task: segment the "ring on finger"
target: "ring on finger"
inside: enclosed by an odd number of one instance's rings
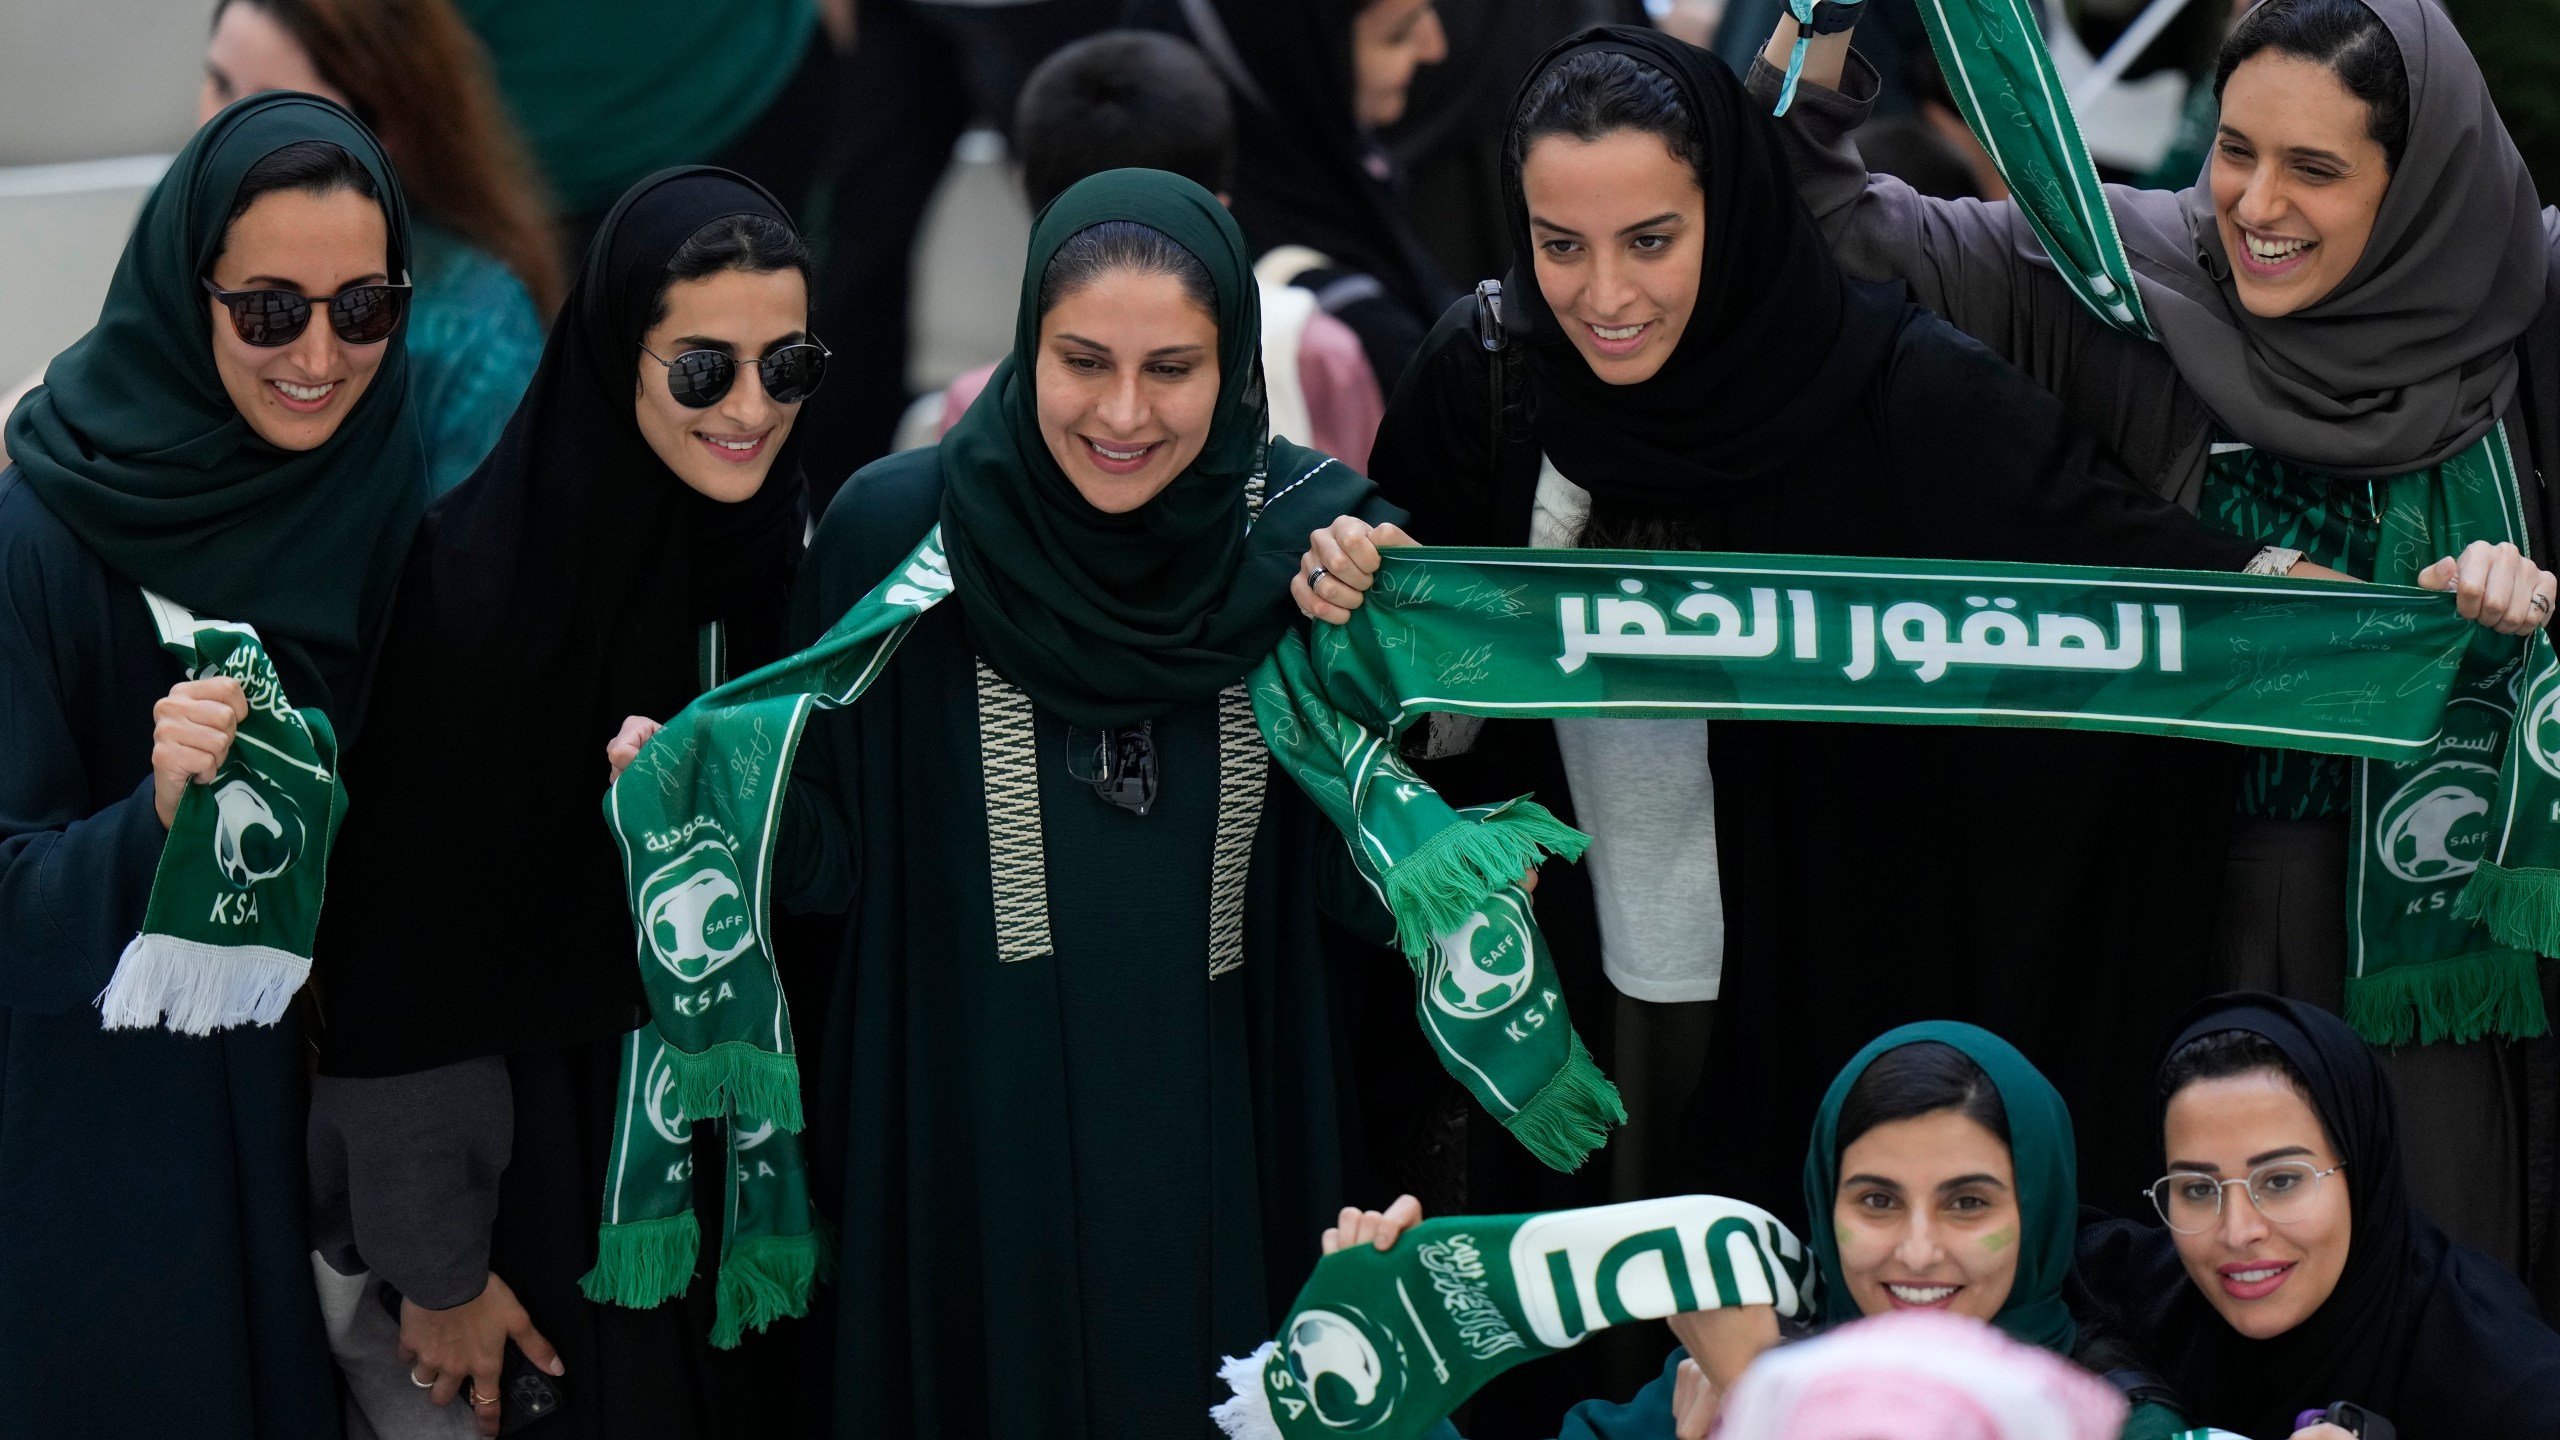
[[[2528,606],[2538,612],[2548,612],[2552,605],[2552,600],[2547,596],[2537,591],[2529,597]]]
[[[499,1404],[499,1396],[481,1396],[474,1385],[470,1391],[469,1398],[470,1404],[475,1407]]]
[[[414,1386],[424,1389],[432,1389],[436,1382],[432,1380],[420,1380],[412,1369],[407,1376]]]
[[[1328,574],[1328,567],[1319,564],[1308,575],[1307,582],[1311,592]]]

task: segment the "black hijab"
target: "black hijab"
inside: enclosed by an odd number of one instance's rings
[[[1352,26],[1367,0],[1132,0],[1126,24],[1178,34],[1197,45],[1225,80],[1235,102],[1239,159],[1231,206],[1256,258],[1281,245],[1303,245],[1321,252],[1337,266],[1373,277],[1394,300],[1428,324],[1455,293],[1403,219],[1392,186],[1371,167],[1384,165],[1384,152],[1357,121]],[[1380,384],[1392,390],[1396,376],[1380,375]]]
[[[603,748],[628,714],[665,719],[697,694],[700,626],[717,618],[729,629],[734,673],[773,656],[807,513],[795,429],[754,497],[723,505],[688,487],[659,460],[634,423],[638,347],[673,253],[703,225],[738,214],[791,223],[769,192],[726,170],[697,166],[659,172],[629,190],[602,223],[524,397],[494,450],[466,482],[431,507],[405,570],[362,744],[346,763],[375,799],[353,809],[339,844],[318,949],[325,999],[324,1069],[337,1074],[395,1074],[493,1053],[585,1042],[632,1026],[640,1001],[618,859],[599,807],[608,776]]]
[[[387,340],[374,378],[327,441],[305,452],[286,452],[259,437],[229,399],[212,358],[213,309],[199,285],[225,246],[234,200],[250,168],[279,149],[305,141],[327,141],[351,153],[372,180],[387,222],[390,277],[405,279],[411,256],[410,223],[396,175],[372,133],[338,105],[311,95],[270,91],[231,104],[196,132],[143,205],[93,330],[60,354],[8,419],[6,451],[44,504],[115,573],[208,616],[254,625],[271,645],[284,640],[351,671],[376,634],[428,492],[426,461],[407,381],[406,325]]]
[[[2403,1168],[2393,1090],[2374,1052],[2342,1020],[2316,1007],[2264,994],[2237,994],[2210,999],[2192,1010],[2168,1051],[2210,1034],[2237,1029],[2261,1036],[2279,1048],[2302,1078],[2344,1168],[2352,1212],[2350,1250],[2335,1292],[2302,1325],[2266,1341],[2248,1340],[2226,1325],[2184,1273],[2167,1231],[2118,1221],[2083,1232],[2080,1276],[2101,1309],[2127,1327],[2183,1397],[2193,1420],[2264,1440],[2284,1440],[2298,1412],[2349,1399],[2393,1421],[2404,1440],[2560,1434],[2560,1343],[2519,1281],[2485,1256],[2454,1243],[2412,1204]]]
[[[1627,55],[1667,77],[1698,130],[1704,158],[1697,177],[1705,198],[1705,242],[1697,307],[1663,368],[1645,382],[1613,386],[1592,373],[1537,287],[1521,167],[1506,148],[1503,182],[1515,266],[1504,283],[1504,326],[1526,349],[1530,413],[1537,439],[1562,473],[1605,505],[1632,513],[1679,515],[1729,499],[1737,486],[1782,482],[1798,454],[1863,402],[1863,391],[1890,349],[1907,308],[1896,290],[1849,283],[1798,197],[1775,124],[1710,53],[1644,28],[1613,26],[1588,29],[1551,47],[1525,78],[1513,110],[1515,124],[1549,70],[1573,56],[1595,50]]]

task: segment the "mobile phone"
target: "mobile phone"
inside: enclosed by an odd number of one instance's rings
[[[555,1380],[534,1366],[511,1340],[507,1345],[502,1366],[500,1389],[502,1417],[499,1434],[508,1436],[519,1432],[558,1412],[564,1398]]]
[[[2364,1440],[2396,1440],[2396,1429],[2389,1420],[2351,1402],[2337,1401],[2323,1409],[2302,1412],[2297,1418],[2296,1430],[2324,1422],[2339,1427]]]

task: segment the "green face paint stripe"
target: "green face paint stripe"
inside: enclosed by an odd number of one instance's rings
[[[1986,1251],[1997,1253],[2008,1248],[2016,1242],[2018,1232],[2015,1225],[2004,1227],[1983,1237],[1981,1244]]]

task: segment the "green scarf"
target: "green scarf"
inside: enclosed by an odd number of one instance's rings
[[[1938,1021],[1901,1026],[1877,1038],[1858,1053],[1832,1082],[1818,1111],[1806,1160],[1804,1186],[1810,1242],[1821,1279],[1822,1319],[1826,1326],[1856,1320],[1861,1314],[1842,1276],[1836,1236],[1832,1223],[1840,1168],[1839,1114],[1850,1092],[1869,1065],[1891,1050],[1919,1042],[1942,1042],[1967,1056],[1989,1076],[2006,1114],[2021,1222],[2018,1267],[2010,1296],[1992,1323],[2015,1339],[2068,1357],[2076,1341],[2076,1327],[2062,1297],[2079,1222],[2074,1131],[2067,1105],[2048,1080],[2010,1044],[1978,1026]]]
[[[325,884],[325,863],[345,806],[333,727],[321,710],[293,708],[253,627],[196,618],[178,604],[146,591],[145,598],[163,647],[175,656],[189,679],[231,677],[241,685],[249,710],[213,783],[188,786],[181,798],[155,874],[141,932],[127,945],[99,1002],[104,1029],[166,1027],[196,1036],[238,1024],[275,1024],[308,977]]]
[[[2346,990],[2346,1017],[2368,1041],[2384,1045],[2539,1035],[2547,1028],[2533,957],[2560,951],[2560,879],[2540,857],[2560,811],[2527,809],[2528,792],[2560,774],[2560,735],[2531,717],[2554,718],[2552,646],[2545,637],[2520,642],[2483,631],[2462,655],[2440,742],[2426,753],[2359,766],[2351,881],[2346,899],[2353,954]],[[2014,0],[1925,1],[1920,14],[1967,123],[2000,169],[2061,277],[2095,314],[2126,333],[2158,339],[2133,284],[2131,263],[2031,11]],[[2424,566],[2474,540],[2507,541],[2529,552],[2523,495],[2502,426],[2434,468],[2388,479],[2377,579],[2410,582]],[[2518,751],[2533,763],[2518,785]]]
[[[1231,1440],[1303,1440],[1344,1433],[1399,1440],[1422,1435],[1495,1376],[1517,1364],[1575,1346],[1597,1329],[1686,1312],[1742,1305],[1771,1305],[1790,1318],[1808,1313],[1811,1281],[1805,1246],[1770,1214],[1746,1203],[1707,1196],[1686,1196],[1543,1214],[1433,1219],[1418,1224],[1385,1253],[1361,1244],[1324,1257],[1294,1302],[1277,1338],[1220,1370],[1235,1395],[1211,1412]]]
[[[309,95],[266,92],[234,103],[197,131],[143,205],[92,330],[60,354],[7,421],[7,454],[48,508],[118,575],[195,611],[254,627],[268,646],[293,643],[351,670],[377,634],[428,493],[427,462],[408,394],[405,327],[384,344],[379,371],[330,439],[310,451],[286,452],[259,438],[232,404],[213,362],[213,325],[229,323],[199,285],[222,252],[234,198],[248,169],[276,150],[299,141],[329,141],[353,154],[373,180],[389,225],[389,274],[404,279],[412,251],[407,213],[394,171],[370,133],[343,109]]]
[[[735,1175],[727,1216],[715,1337],[734,1344],[743,1327],[802,1312],[826,1261],[826,1243],[813,1215],[795,1133],[804,1127],[798,1072],[786,998],[769,944],[771,862],[791,770],[810,713],[853,704],[881,673],[917,618],[953,590],[938,528],[810,648],[707,691],[666,724],[608,791],[603,808],[622,852],[651,1022],[626,1039],[596,1265],[582,1283],[591,1299],[647,1308],[683,1292],[693,1273],[701,1231],[691,1206],[691,1119],[723,1121]]]

